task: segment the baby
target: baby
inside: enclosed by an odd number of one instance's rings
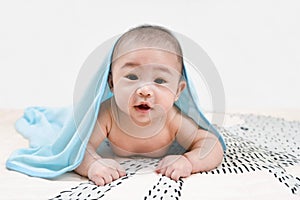
[[[175,140],[188,151],[182,155],[168,155],[162,158],[155,171],[176,181],[181,177],[187,177],[194,173],[210,170],[218,166],[222,160],[223,156],[222,145],[214,134],[202,129],[190,118],[181,112],[174,104],[186,86],[186,81],[182,78],[183,62],[182,53],[180,45],[176,38],[167,30],[158,26],[141,26],[130,30],[120,37],[115,46],[112,57],[111,70],[108,83],[114,96],[101,104],[96,124],[89,140],[83,161],[75,170],[79,174],[88,178],[98,185],[105,185],[127,174],[125,170],[113,159],[102,158],[96,151],[105,138],[109,140],[112,150],[119,156],[136,156],[159,157],[165,156],[169,148]]]

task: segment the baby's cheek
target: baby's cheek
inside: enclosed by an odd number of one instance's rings
[[[132,100],[132,99],[134,92],[134,88],[129,86],[130,85],[122,84],[121,82],[115,86],[114,91],[115,99],[117,104],[120,109],[128,111],[129,106]]]
[[[177,89],[174,87],[164,86],[166,87],[161,88],[160,91],[161,89],[160,95],[161,93],[162,98],[164,98],[168,101],[174,101],[176,94]]]

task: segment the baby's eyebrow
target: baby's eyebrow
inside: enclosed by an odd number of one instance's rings
[[[171,72],[170,67],[165,66],[165,65],[155,63],[151,63],[146,65],[150,65],[151,67],[151,65],[155,66],[156,70],[160,71],[161,72],[162,72],[166,73],[171,75],[175,74]],[[141,65],[140,63],[136,62],[128,62],[124,64],[121,68],[121,69],[128,68],[133,68]]]
[[[139,66],[141,64],[134,62],[128,62],[124,64],[121,68],[122,70],[122,68],[131,67]]]
[[[166,66],[162,67],[163,66],[159,67],[158,66],[158,70],[160,70],[161,71],[169,74],[172,75],[171,71],[170,71],[169,67],[164,67]]]

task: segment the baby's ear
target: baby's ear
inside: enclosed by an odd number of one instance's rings
[[[179,98],[182,92],[186,87],[186,82],[182,80],[181,80],[178,85],[177,91],[176,94],[175,100],[176,102]]]
[[[112,75],[113,74],[109,73],[108,80],[108,84],[111,91],[112,93],[113,91],[113,80]]]

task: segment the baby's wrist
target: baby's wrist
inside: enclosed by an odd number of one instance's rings
[[[97,158],[99,159],[95,159],[88,165],[87,170],[87,176],[90,180],[91,178],[93,173],[94,167],[94,165],[102,158]]]
[[[192,166],[192,162],[191,159],[190,159],[188,154],[186,153],[182,155],[185,159],[186,157],[186,159]]]
[[[186,157],[186,160],[190,163],[192,170],[193,173],[194,169],[194,164],[192,159],[189,154],[189,152],[182,155],[185,159]]]
[[[101,159],[101,158],[96,159],[95,157],[89,164],[87,168],[88,171],[91,169],[93,165]]]

